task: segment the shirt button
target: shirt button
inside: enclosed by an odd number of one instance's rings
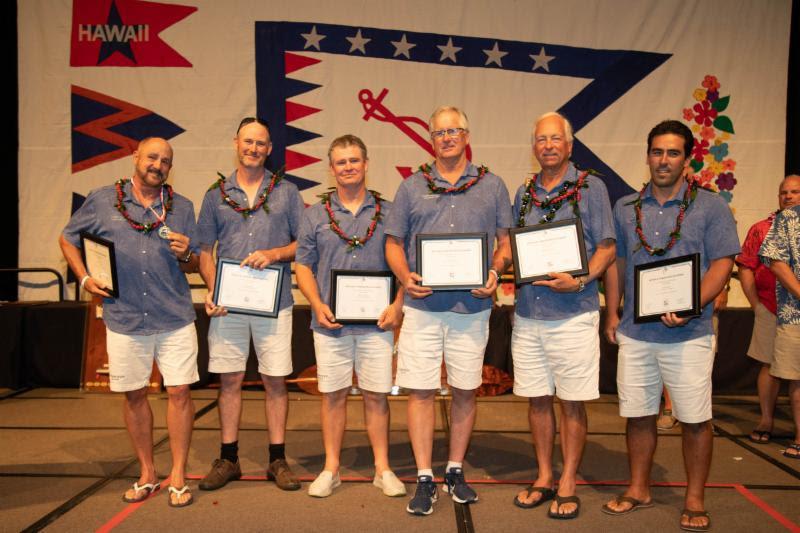
[[[663,214],[663,211],[659,211],[659,215]]]
[[[250,233],[247,235],[251,236],[254,234]]]
[[[144,275],[148,274],[144,271],[141,273]]]
[[[655,232],[655,235],[658,236],[661,234],[659,232]]]
[[[352,256],[354,259],[358,257],[355,255]]]
[[[145,292],[144,291],[143,296],[147,296],[147,293]]]
[[[148,313],[146,312],[144,312],[144,316],[148,316]]]
[[[537,296],[536,299],[537,300],[539,300],[541,298]]]
[[[146,254],[146,250],[142,250],[141,252],[142,254]]]
[[[450,224],[450,227],[454,227],[454,224]]]
[[[456,206],[453,204],[451,204],[451,208],[454,208]]]

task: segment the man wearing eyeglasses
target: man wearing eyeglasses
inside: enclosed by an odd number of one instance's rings
[[[397,385],[409,390],[408,409],[409,434],[418,470],[418,481],[415,495],[408,504],[407,512],[417,515],[429,515],[438,496],[433,480],[432,459],[436,391],[441,387],[441,364],[443,356],[447,371],[447,381],[452,393],[449,452],[443,489],[458,503],[477,502],[478,494],[464,481],[463,464],[476,414],[475,392],[481,383],[483,358],[489,332],[488,321],[499,276],[510,264],[509,228],[512,222],[508,190],[499,177],[467,161],[466,150],[469,140],[469,128],[466,114],[454,107],[440,107],[432,114],[429,123],[435,159],[433,165],[424,165],[400,185],[386,221],[386,257],[389,265],[405,289],[404,318],[398,345]],[[490,271],[485,286],[469,291],[432,291],[415,270],[416,258],[416,236],[421,233],[486,233],[489,242],[486,267]]]
[[[588,263],[588,274],[574,277],[568,273],[551,272],[548,279],[522,285],[517,294],[512,342],[514,369],[514,394],[529,398],[529,420],[537,458],[538,474],[534,483],[516,496],[513,503],[520,508],[533,508],[555,498],[547,515],[558,520],[578,517],[581,502],[576,495],[576,476],[586,439],[587,419],[584,402],[599,397],[599,299],[596,281],[615,258],[615,234],[609,197],[604,182],[586,172],[578,170],[570,161],[573,141],[572,128],[567,118],[550,111],[537,119],[532,136],[533,152],[542,170],[521,185],[515,198],[513,215],[517,226],[524,227],[577,218],[581,219]],[[555,431],[554,394],[560,398],[561,441],[564,466],[556,493],[552,461]]]
[[[265,407],[269,434],[267,479],[273,479],[281,490],[297,490],[301,485],[288,466],[285,456],[285,431],[288,408],[288,398],[284,378],[292,372],[291,343],[293,298],[291,292],[290,262],[294,259],[298,232],[304,205],[296,185],[265,169],[265,162],[272,149],[268,126],[262,120],[250,117],[241,121],[234,140],[238,161],[237,169],[228,177],[220,176],[205,195],[198,220],[198,232],[201,249],[200,272],[208,288],[205,306],[211,320],[209,330],[209,372],[220,373],[219,411],[221,430],[221,450],[210,471],[198,486],[203,490],[215,490],[242,476],[238,456],[238,431],[242,408],[241,389],[248,357],[251,335],[258,360],[258,367],[265,390]],[[241,261],[241,266],[260,270],[272,264],[281,264],[285,267],[277,319],[239,314],[228,314],[225,308],[213,302],[217,266],[212,252],[216,243],[218,257],[231,258]]]

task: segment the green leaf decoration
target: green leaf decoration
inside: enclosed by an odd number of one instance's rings
[[[725,96],[717,100],[712,104],[712,108],[719,112],[723,111],[728,107],[730,96]]]
[[[729,117],[724,115],[720,115],[714,120],[713,125],[716,128],[722,131],[727,133],[734,134],[734,130],[732,122]]]
[[[692,159],[690,163],[691,168],[693,169],[696,174],[698,172],[703,168],[704,164],[702,161],[698,161],[694,159]]]

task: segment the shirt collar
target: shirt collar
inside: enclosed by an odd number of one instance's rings
[[[688,183],[684,178],[681,185],[676,195],[671,199],[665,202],[663,205],[668,205],[672,203],[679,203],[682,201],[686,191],[688,187]],[[649,182],[646,187],[643,197],[643,201],[651,201],[655,203],[659,203],[652,194],[652,182]]]
[[[343,206],[339,198],[338,191],[334,190],[330,196],[332,208],[337,211],[351,213],[350,210]],[[366,208],[375,205],[375,200],[372,194],[369,190],[366,190],[364,199],[361,205],[356,211],[355,216],[357,216]]]
[[[135,196],[133,192],[133,178],[131,178],[123,185],[124,201],[126,203],[131,203],[143,209],[148,210],[139,201]],[[162,204],[161,199],[161,195],[158,195],[150,205],[153,208],[160,208]],[[166,202],[167,195],[162,184],[162,192]]]
[[[231,175],[227,178],[225,186],[226,190],[230,190],[235,189],[239,191],[244,192],[244,191],[238,182],[237,170],[234,170]],[[272,178],[272,174],[269,170],[265,168],[265,173],[261,183],[258,188],[258,192],[260,195],[261,190],[268,184],[270,179]]]
[[[434,180],[442,182],[447,188],[454,187],[459,187],[469,180],[479,175],[478,167],[469,161],[461,177],[457,180],[455,184],[451,184],[448,180],[444,179],[439,172],[435,162],[430,165],[432,169],[430,173]]]
[[[578,180],[578,173],[577,169],[572,162],[568,162],[568,166],[566,171],[559,182],[553,187],[549,191],[545,189],[542,185],[541,177],[536,183],[536,188],[542,191],[547,194],[554,193],[560,188],[565,181],[571,181],[574,183]]]

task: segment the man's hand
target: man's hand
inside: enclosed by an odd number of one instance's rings
[[[424,287],[418,284],[418,283],[422,281],[422,277],[418,274],[414,272],[410,272],[407,278],[403,282],[404,289],[412,298],[416,298],[418,299],[426,297],[433,293],[432,289],[428,287]]]
[[[553,279],[547,280],[542,280],[533,282],[533,285],[540,286],[544,286],[548,287],[555,292],[563,293],[576,292],[579,290],[580,285],[578,280],[569,274],[565,273],[558,273],[552,272],[547,274]]]
[[[669,312],[660,317],[663,324],[671,328],[676,327],[680,327],[686,325],[691,319],[691,317],[684,318],[678,317],[675,313]]]
[[[380,315],[377,326],[386,331],[394,330],[401,325],[403,315],[402,308],[397,308],[399,307],[393,304],[387,307]]]
[[[319,305],[314,307],[314,312],[318,322],[324,328],[333,330],[343,328],[342,324],[336,323],[334,314],[328,305],[321,303]]]
[[[486,283],[484,287],[477,289],[472,289],[471,293],[474,297],[483,299],[484,298],[490,297],[496,292],[498,279],[494,272],[489,272],[488,278]]]
[[[260,270],[277,261],[277,255],[271,250],[256,250],[247,256],[240,264],[241,267],[248,266]]]
[[[102,289],[109,288],[106,284],[100,280],[88,276],[82,288],[91,294],[103,297],[112,298],[113,296],[108,292]]]
[[[212,292],[214,291],[209,291],[206,296],[205,303],[205,308],[206,312],[209,317],[214,317],[223,316],[227,315],[227,310],[222,306],[216,306],[213,301],[213,297]]]
[[[620,319],[617,313],[608,313],[605,323],[604,332],[607,339],[610,343],[614,344],[618,344],[616,334],[618,327],[620,323]]]
[[[179,260],[185,260],[189,252],[189,247],[190,241],[189,237],[174,231],[170,231],[168,234],[169,244],[171,250]]]

